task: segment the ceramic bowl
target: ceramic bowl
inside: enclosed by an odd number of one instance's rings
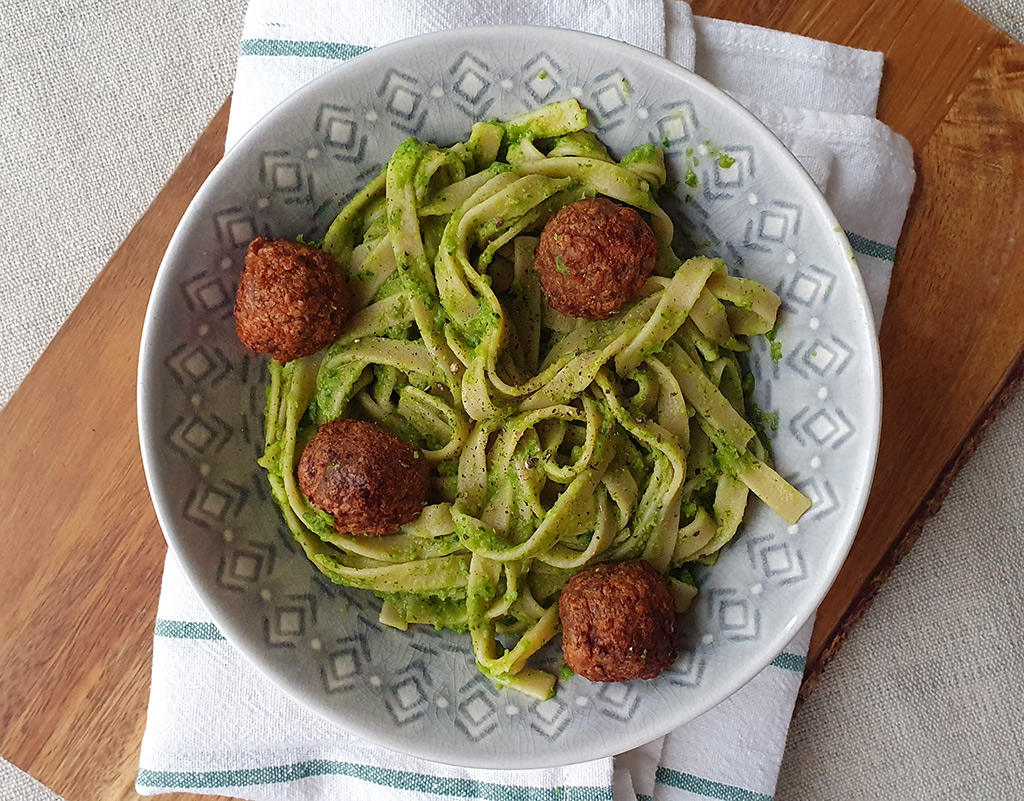
[[[269,114],[227,155],[198,192],[171,241],[153,290],[142,340],[138,395],[142,452],[152,497],[166,539],[223,635],[285,693],[352,733],[390,748],[427,759],[467,766],[521,768],[568,764],[624,751],[668,732],[719,703],[772,663],[820,602],[845,558],[865,506],[877,449],[880,412],[880,370],[868,303],[848,242],[817,188],[795,159],[759,121],[710,83],[653,54],[593,35],[542,28],[479,28],[426,35],[368,52],[308,84]],[[266,360],[246,352],[235,336],[231,309],[247,243],[255,236],[321,236],[344,202],[381,168],[398,143],[410,136],[446,144],[466,138],[473,121],[513,116],[552,101],[574,97],[589,110],[592,126],[618,157],[640,142],[663,143],[670,169],[680,184],[696,158],[694,198],[666,204],[678,226],[704,253],[723,257],[735,273],[767,283],[783,298],[777,362],[763,337],[756,337],[747,364],[756,376],[757,403],[780,416],[772,447],[779,472],[815,502],[798,525],[789,525],[753,499],[739,536],[699,578],[700,595],[683,621],[680,656],[674,667],[652,681],[601,685],[574,675],[543,703],[493,686],[474,666],[468,637],[415,625],[404,633],[378,624],[379,601],[370,593],[332,585],[308,562],[285,529],[256,461],[261,449]],[[555,665],[560,651],[551,646],[542,657]]]

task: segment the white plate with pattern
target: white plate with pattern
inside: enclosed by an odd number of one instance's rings
[[[636,747],[696,717],[736,691],[776,658],[825,595],[848,551],[865,505],[877,451],[880,414],[880,368],[868,303],[848,242],[820,193],[792,155],[745,109],[701,78],[661,58],[621,43],[577,32],[524,27],[472,29],[431,34],[377,49],[335,68],[285,100],[228,153],[195,197],[168,248],[155,284],[142,339],[138,394],[141,448],[153,501],[167,541],[223,634],[266,676],[297,701],[358,736],[418,757],[465,766],[527,768],[580,762]],[[255,235],[320,237],[344,202],[373,176],[407,136],[444,143],[465,139],[475,120],[512,117],[552,101],[575,97],[589,110],[592,127],[618,157],[645,140],[664,143],[671,176],[681,180],[692,167],[698,180],[691,200],[667,204],[679,228],[708,255],[722,256],[734,272],[772,286],[784,301],[779,334],[784,356],[775,362],[765,339],[756,337],[747,363],[757,379],[756,402],[780,415],[773,450],[778,471],[814,501],[799,525],[789,526],[756,500],[751,502],[740,535],[700,577],[701,595],[683,621],[680,658],[656,680],[618,684],[591,683],[575,675],[547,702],[496,689],[474,666],[468,637],[420,626],[403,633],[378,624],[379,601],[368,592],[331,585],[305,558],[280,519],[256,460],[260,454],[266,365],[243,348],[234,334],[232,306],[246,246]],[[733,164],[725,169],[709,153],[727,152]]]

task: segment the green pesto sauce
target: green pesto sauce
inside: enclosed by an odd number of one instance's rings
[[[682,566],[671,571],[670,575],[682,583],[695,587],[697,586],[694,578],[691,572],[687,567]]]
[[[327,540],[336,534],[335,523],[333,516],[325,512],[311,512],[303,515],[303,520],[307,526],[323,540]]]
[[[319,239],[311,239],[307,240],[301,233],[295,239],[296,243],[302,244],[314,249],[322,249],[323,243],[324,242],[323,238]]]
[[[464,593],[459,592],[428,594],[404,593],[378,593],[378,597],[389,602],[394,606],[400,617],[410,622],[420,622],[434,626],[436,630],[449,629],[464,634],[468,629],[466,618],[466,601]]]
[[[468,342],[474,347],[478,346],[482,342],[484,337],[499,321],[498,315],[489,308],[484,307],[480,309],[468,323],[465,330],[465,334]]]
[[[496,595],[496,588],[490,584],[485,584],[474,590],[469,597],[474,600],[484,603],[492,601]]]
[[[778,412],[764,412],[755,402],[749,401],[749,420],[763,446],[770,451],[771,445],[771,437],[778,429],[780,419]]]
[[[438,463],[435,468],[438,474],[443,477],[454,477],[458,475],[458,459],[450,459]]]
[[[656,161],[658,157],[657,148],[655,144],[649,142],[631,149],[623,158],[620,163],[623,167],[632,164],[650,162]]]
[[[411,137],[399,145],[396,149],[389,164],[389,168],[393,173],[398,184],[404,185],[414,181],[415,173],[424,150],[424,146],[415,137]],[[397,220],[392,220],[392,223],[397,223]]]
[[[456,530],[461,540],[473,549],[500,550],[507,548],[510,543],[498,532],[489,526],[482,524],[467,526],[456,520]]]
[[[755,380],[752,373],[745,373],[741,380],[741,389],[745,397],[749,399],[753,395],[755,388]]]
[[[715,447],[711,455],[712,463],[723,473],[734,478],[736,477],[736,466],[740,460],[741,456],[737,449],[728,443],[725,439],[723,430],[720,436],[716,438]]]
[[[754,404],[754,415],[757,421],[761,424],[765,431],[772,433],[778,431],[779,419],[779,413],[776,411],[770,412],[766,412],[762,410]]]
[[[735,159],[720,147],[711,143],[710,140],[705,140],[704,145],[707,149],[710,156],[717,160],[718,166],[722,169],[728,169],[735,163]]]
[[[783,357],[782,348],[781,343],[777,340],[778,330],[778,321],[776,325],[768,332],[764,335],[770,346],[770,351],[773,362],[778,363]]]

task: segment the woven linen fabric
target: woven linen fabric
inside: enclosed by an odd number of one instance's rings
[[[0,801],[61,801],[60,797],[4,759],[0,758]]]
[[[0,403],[2,407],[230,91],[245,0],[184,0],[180,3],[150,3],[139,0],[111,3],[96,0],[19,2],[0,0],[0,107],[5,121],[0,127],[0,237],[6,265],[0,272]]]
[[[987,18],[994,24],[1002,29],[1018,40],[1024,41],[1024,0],[964,0],[965,4]]]

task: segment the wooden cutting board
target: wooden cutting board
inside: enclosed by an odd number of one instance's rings
[[[145,488],[136,430],[135,385],[138,344],[148,295],[164,249],[189,201],[222,154],[228,113],[226,103],[112,259],[0,416],[0,753],[71,801],[106,801],[137,797],[133,789],[148,694],[153,625],[165,545]],[[1021,376],[1024,338],[1024,48],[954,0],[696,0],[696,12],[885,52],[886,72],[878,116],[911,141],[917,158],[918,182],[902,239],[881,337],[885,393],[882,441],[874,490],[850,557],[819,613],[810,652],[805,693],[938,504],[955,473]]]

